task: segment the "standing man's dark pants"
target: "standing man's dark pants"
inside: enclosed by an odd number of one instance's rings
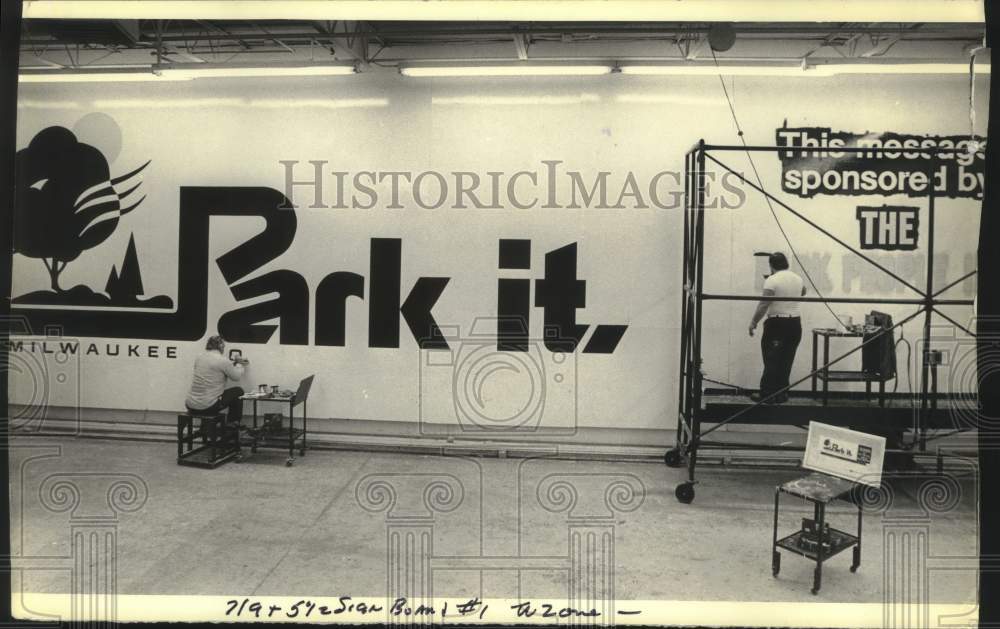
[[[240,387],[232,387],[225,389],[219,400],[206,409],[201,409],[196,412],[203,413],[215,413],[227,408],[227,422],[239,422],[242,417],[243,402],[240,398],[244,395],[244,390]]]
[[[765,398],[788,386],[790,374],[796,351],[802,336],[801,321],[799,317],[768,317],[764,322],[761,340],[761,348],[764,367],[760,383],[760,396]],[[784,398],[787,393],[778,396],[775,400]]]

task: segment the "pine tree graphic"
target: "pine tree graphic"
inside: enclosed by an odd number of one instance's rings
[[[138,296],[144,294],[139,264],[134,239],[134,234],[131,234],[127,250],[119,273],[113,265],[106,284],[105,291],[113,303],[132,303],[136,301]]]

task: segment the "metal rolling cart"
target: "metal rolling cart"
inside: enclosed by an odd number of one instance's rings
[[[853,559],[849,570],[854,573],[860,565],[861,555],[862,515],[861,501],[853,499],[855,482],[820,473],[813,473],[804,477],[790,481],[778,486],[775,491],[773,540],[772,545],[772,575],[777,577],[780,570],[780,548],[815,561],[814,578],[811,594],[817,594],[821,586],[823,562],[853,546]],[[782,492],[814,503],[814,516],[812,520],[804,519],[802,529],[779,539],[778,534],[779,500]],[[857,506],[857,528],[856,535],[831,527],[826,520],[826,506],[837,499],[851,502]]]
[[[830,370],[830,338],[870,338],[884,329],[879,326],[863,326],[856,329],[844,330],[832,328],[813,328],[812,335],[811,391],[815,395],[819,390],[819,382],[822,381],[822,404],[827,405],[829,398],[829,382],[863,382],[865,386],[865,394],[866,400],[872,393],[872,383],[878,383],[878,403],[880,407],[885,407],[885,382],[896,377],[895,371],[885,372],[878,370]],[[822,362],[818,363],[818,349],[822,338]]]
[[[811,593],[816,596],[821,588],[823,563],[847,549],[854,549],[850,572],[856,572],[861,563],[861,551],[864,486],[870,491],[883,492],[882,477],[886,441],[884,437],[811,421],[801,468],[809,471],[808,475],[779,484],[775,490],[771,564],[772,576],[777,577],[780,571],[781,549],[815,561]],[[813,519],[802,518],[801,529],[783,537],[778,537],[780,497],[783,493],[811,502],[813,506]],[[827,520],[826,506],[838,500],[851,502],[857,509],[856,534],[832,527]]]
[[[314,376],[311,375],[301,381],[297,390],[291,395],[251,393],[243,396],[243,400],[253,402],[253,427],[244,427],[245,436],[240,445],[248,445],[255,454],[258,448],[288,449],[288,456],[285,466],[293,466],[295,459],[295,449],[298,444],[300,456],[304,456],[307,446],[307,400]],[[287,431],[283,425],[278,431],[270,430],[268,426],[260,426],[258,422],[258,406],[260,402],[287,404],[289,413]],[[301,428],[295,428],[294,408],[301,404],[302,408]]]

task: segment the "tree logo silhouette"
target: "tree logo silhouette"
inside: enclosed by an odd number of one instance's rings
[[[107,159],[97,148],[79,141],[73,132],[61,126],[51,126],[37,133],[27,147],[17,152],[15,159],[15,202],[13,226],[13,251],[32,258],[41,259],[50,276],[50,291],[38,291],[19,297],[16,301],[98,305],[139,305],[170,306],[173,301],[164,296],[154,297],[155,303],[138,299],[138,293],[128,294],[121,282],[108,282],[117,289],[108,298],[84,286],[78,286],[67,291],[60,286],[59,277],[66,266],[83,252],[104,242],[118,226],[120,217],[137,208],[147,197],[142,196],[136,200],[141,183],[133,179],[146,168],[150,161],[121,176],[111,177]],[[134,241],[130,241],[127,259],[130,264],[129,273],[138,278]],[[141,280],[130,283],[141,293]]]

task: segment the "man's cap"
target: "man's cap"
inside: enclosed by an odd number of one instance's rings
[[[789,269],[789,263],[784,253],[780,252],[773,252],[768,256],[769,263],[771,267],[777,270]]]

